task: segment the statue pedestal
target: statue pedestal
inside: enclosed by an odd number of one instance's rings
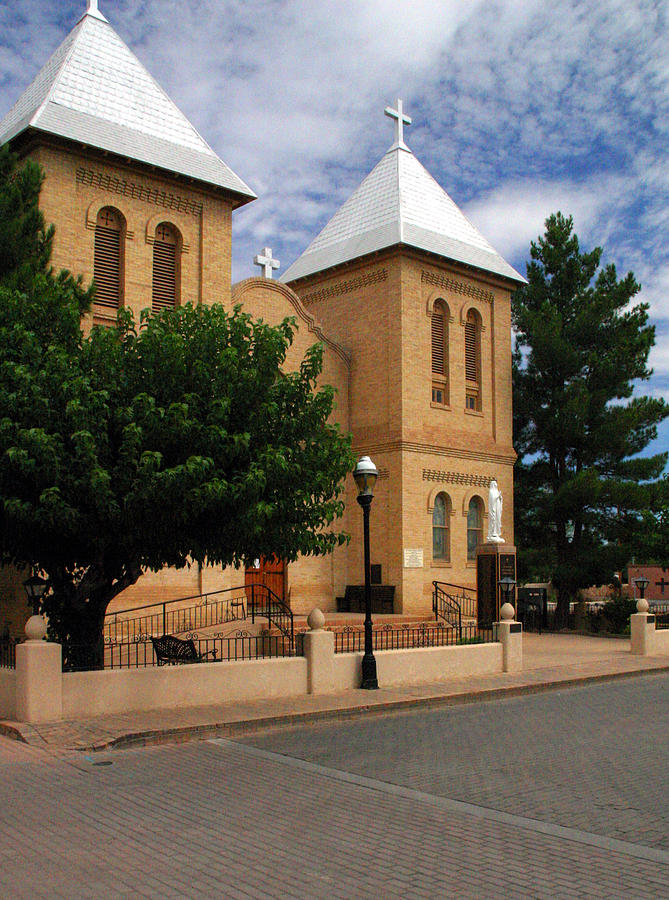
[[[477,575],[477,623],[479,627],[490,627],[495,622],[499,622],[501,606],[508,598],[502,598],[499,583],[500,578],[509,577],[516,581],[516,547],[505,543],[484,543],[477,547],[476,563]],[[515,587],[508,601],[515,607]]]

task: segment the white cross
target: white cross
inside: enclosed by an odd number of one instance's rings
[[[98,5],[98,0],[87,0],[87,7],[86,14],[94,17],[106,22],[107,21],[99,10]]]
[[[403,113],[403,105],[402,101],[399,97],[397,100],[397,108],[387,107],[384,110],[385,115],[391,118],[395,119],[395,142],[393,146],[396,146],[405,149],[409,149],[404,142],[403,133],[404,125],[412,125],[412,119]]]
[[[264,268],[263,277],[270,279],[272,279],[272,270],[280,268],[280,262],[277,260],[272,258],[272,248],[265,247],[262,251],[262,253],[254,257],[254,265]]]

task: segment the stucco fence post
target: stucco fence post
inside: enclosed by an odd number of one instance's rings
[[[503,654],[503,672],[513,673],[522,671],[523,665],[522,638],[522,624],[514,620],[515,612],[514,607],[509,603],[504,603],[501,608],[500,613],[502,621],[494,624],[494,632],[497,640],[502,644]]]
[[[25,629],[27,640],[16,647],[16,719],[21,722],[34,723],[53,721],[62,718],[62,645],[42,640],[46,633],[46,623],[42,617],[33,615],[26,624]]]
[[[658,640],[655,616],[648,613],[649,605],[647,599],[638,599],[637,604],[637,613],[630,616],[631,654],[643,656],[651,656],[658,652]]]
[[[307,620],[310,630],[304,634],[304,653],[307,663],[307,692],[314,695],[333,693],[335,689],[334,658],[334,633],[324,630],[325,618],[323,612],[316,607],[310,613]]]

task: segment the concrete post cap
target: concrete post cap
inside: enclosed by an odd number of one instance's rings
[[[648,601],[644,598],[640,598],[636,604],[637,612],[642,613],[647,613],[649,609]]]
[[[500,611],[501,619],[504,621],[510,621],[514,619],[515,614],[515,610],[512,604],[507,602],[503,604]]]
[[[40,641],[46,636],[47,630],[47,625],[45,619],[40,615],[32,615],[27,621],[25,627],[25,633],[28,640],[36,641]]]
[[[307,619],[307,624],[312,631],[322,630],[325,623],[325,617],[322,611],[316,607],[310,613]]]

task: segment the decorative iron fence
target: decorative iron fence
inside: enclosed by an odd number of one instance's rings
[[[18,641],[10,639],[0,641],[0,668],[16,669],[16,648]]]
[[[417,626],[403,625],[399,628],[387,625],[372,632],[373,647],[374,651],[435,647],[494,642],[493,629],[481,629],[474,625],[465,625],[460,629],[450,628],[440,623],[433,627],[423,623]],[[335,644],[335,653],[363,652],[364,648],[364,632],[347,625],[342,631],[334,632]]]
[[[669,629],[669,603],[654,603],[649,607],[649,612],[655,615],[656,629]]]
[[[207,656],[207,661],[236,661],[288,657],[302,654],[302,640],[296,640],[293,645],[282,635],[253,635],[240,630],[233,636],[214,633],[212,637],[200,638],[196,632],[186,632],[184,640],[193,640],[197,653],[201,656]],[[108,669],[131,669],[155,666],[157,662],[150,635],[139,635],[136,641],[104,645],[102,657],[96,648],[89,645],[74,645],[63,650],[63,671],[68,672]]]

